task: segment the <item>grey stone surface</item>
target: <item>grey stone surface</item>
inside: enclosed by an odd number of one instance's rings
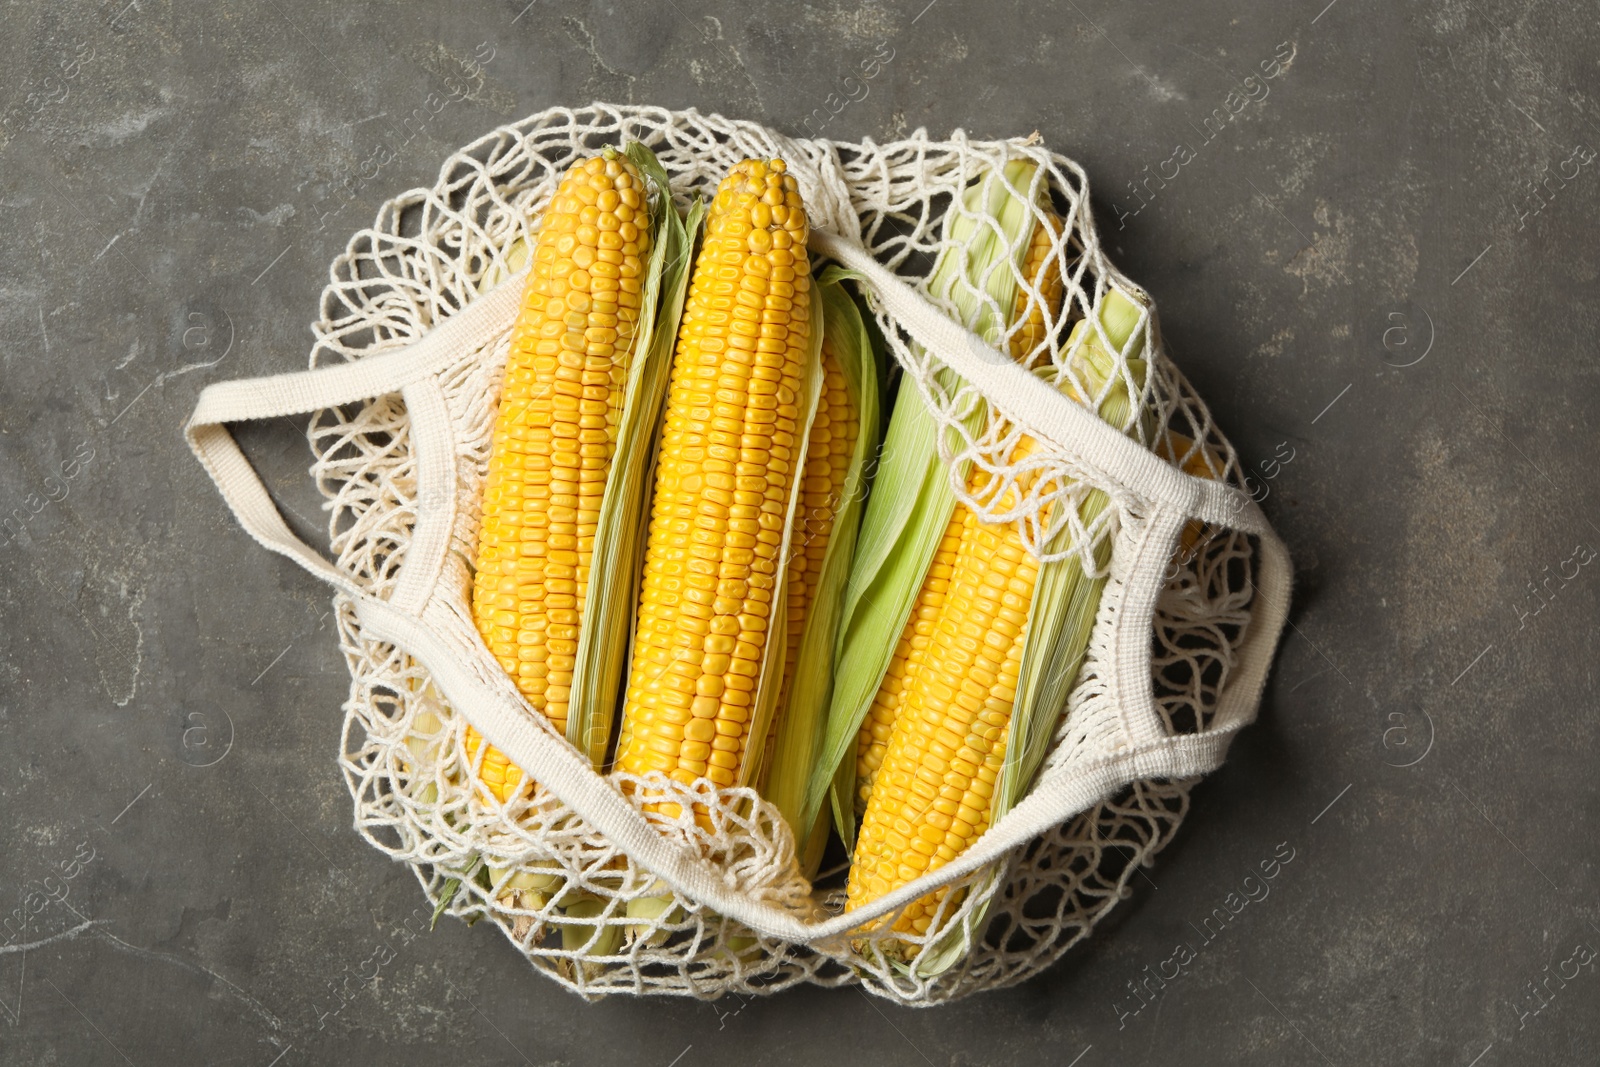
[[[1010,1064],[1588,1064],[1600,1061],[1600,972],[1575,962],[1600,941],[1594,698],[1600,572],[1573,555],[1599,543],[1596,217],[1600,163],[1563,163],[1600,142],[1600,32],[1589,4],[1473,0],[1019,5],[952,0],[874,5],[571,2],[171,4],[170,0],[14,0],[0,50],[0,511],[28,518],[0,547],[0,919],[0,1064]],[[445,155],[495,125],[551,105],[599,99],[692,106],[845,139],[964,127],[979,137],[1040,133],[1086,166],[1115,258],[1158,298],[1166,339],[1246,457],[1259,464],[1292,447],[1264,505],[1297,555],[1296,607],[1259,722],[1199,791],[1185,829],[1096,936],[1036,981],[933,1011],[907,1011],[844,989],[717,1005],[624,999],[587,1006],[531,972],[493,930],[450,922],[416,934],[421,895],[408,874],[359,841],[334,758],[346,678],[328,624],[328,591],[241,534],[180,439],[179,427],[205,382],[302,366],[326,263],[387,195],[431,180]],[[240,432],[298,529],[313,536],[321,519],[300,427],[280,422]],[[1212,941],[1196,929],[1280,843],[1294,858]],[[1129,988],[1183,943],[1195,956],[1142,1011]],[[859,100],[832,114],[845,79],[883,41],[895,56]],[[482,43],[495,51],[483,83],[454,98],[445,81]]]

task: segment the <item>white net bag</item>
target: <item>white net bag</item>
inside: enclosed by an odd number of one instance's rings
[[[1104,258],[1091,218],[1082,169],[1032,141],[930,140],[923,131],[891,145],[789,139],[753,123],[655,108],[599,106],[545,111],[485,136],[448,159],[435,185],[393,198],[333,263],[308,371],[207,388],[188,427],[190,443],[248,532],[333,584],[341,645],[352,676],[340,757],[360,834],[413,869],[435,907],[457,916],[492,920],[533,965],[586,998],[619,992],[712,996],[854,982],[903,1003],[932,1004],[1028,978],[1086,935],[1182,822],[1191,785],[1221,762],[1233,733],[1252,720],[1288,603],[1288,556],[1246,491],[1234,452],[1161,346],[1154,313],[1105,382],[1080,382],[1058,348],[1068,323],[1090,318],[1111,289],[1149,301]],[[1016,522],[1027,546],[1045,559],[1078,555],[1088,573],[1109,572],[1084,665],[1070,692],[1051,750],[1029,794],[954,862],[848,914],[837,882],[802,877],[787,824],[754,791],[600,775],[525,702],[476,634],[467,598],[496,395],[522,279],[511,258],[573,158],[634,138],[649,145],[668,171],[676,200],[710,195],[729,168],[746,157],[784,157],[809,207],[813,253],[852,267],[906,380],[950,431],[940,453],[952,465],[965,458],[994,475],[980,494],[953,477],[957,497],[990,519]],[[1051,315],[1028,372],[1000,352],[1010,335],[976,338],[921,288],[969,183],[1022,156],[1039,164],[1028,195],[1063,220],[1049,250],[1066,284],[1061,314]],[[225,427],[229,422],[312,412],[313,472],[331,510],[332,562],[294,537]],[[469,723],[537,782],[531,793],[500,804],[479,785],[464,731]],[[1062,393],[1092,396],[1120,380],[1137,402],[1126,426],[1109,426]],[[899,910],[942,885],[947,891],[924,938],[890,932]],[[640,795],[681,799],[678,818],[646,810]],[[1110,504],[1086,525],[1077,506],[1092,488]],[[905,962],[906,942],[927,946],[938,967]],[[1024,462],[1007,463],[1024,432],[1040,444]],[[709,828],[695,824],[694,804],[713,814]]]

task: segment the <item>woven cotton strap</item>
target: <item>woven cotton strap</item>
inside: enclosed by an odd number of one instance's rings
[[[388,601],[375,596],[293,534],[227,429],[229,422],[303,413],[397,391],[406,395],[419,476],[442,488],[452,444],[448,412],[425,387],[443,366],[502,337],[515,315],[523,275],[509,279],[408,346],[336,367],[212,385],[203,392],[186,430],[187,440],[243,526],[262,546],[291,558],[353,599],[366,635],[396,645],[426,667],[450,703],[493,744],[614,843],[683,894],[762,933],[794,942],[815,943],[844,933],[982,867],[1132,780],[1197,776],[1219,766],[1233,733],[1252,716],[1288,605],[1288,556],[1253,502],[1236,489],[1179,472],[1036,379],[946,317],[857,245],[814,229],[811,246],[857,271],[914,339],[971,381],[993,405],[1112,484],[1149,503],[1152,517],[1129,562],[1128,588],[1137,592],[1119,614],[1111,641],[1129,745],[1099,760],[1046,772],[1023,801],[957,860],[849,914],[814,923],[740,893],[715,866],[659,833],[628,800],[531,710],[508,677],[486,680],[466,664],[487,655],[475,631],[435,588],[451,511],[423,496],[416,538],[434,547],[407,554],[396,593]],[[1263,550],[1252,623],[1212,728],[1195,735],[1168,736],[1155,709],[1150,680],[1150,615],[1181,526],[1193,516],[1258,535]]]
[[[1203,520],[1258,533],[1268,528],[1249,494],[1220,482],[1195,477],[1175,468],[1066,397],[964,327],[942,314],[914,289],[875,261],[864,249],[822,231],[813,231],[810,246],[861,274],[895,318],[915,340],[972,384],[986,399],[1027,428],[1115,484],[1141,498]]]
[[[1175,756],[1171,778],[1203,774],[1220,765],[1232,732],[1252,718],[1288,609],[1292,572],[1287,551],[1252,497],[1241,489],[1180,471],[1097,417],[937,310],[928,300],[857,245],[814,229],[809,246],[859,273],[893,316],[917,342],[966,379],[992,405],[1093,472],[1096,484],[1117,486],[1152,506],[1151,528],[1161,535],[1147,538],[1134,564],[1128,588],[1148,593],[1148,602],[1119,613],[1117,626],[1132,638],[1114,641],[1124,648],[1115,678],[1141,680],[1140,694],[1124,694],[1124,709],[1145,721],[1131,724],[1135,737],[1158,720],[1149,683],[1149,630],[1156,592],[1182,525],[1191,517],[1258,536],[1262,554],[1251,627],[1240,652],[1239,671],[1223,694],[1212,730],[1167,740]],[[1004,821],[988,836],[1007,836]]]
[[[358,601],[369,596],[352,578],[309,547],[289,529],[260,479],[225,426],[229,423],[305,413],[399,391],[436,373],[439,367],[492,332],[502,332],[517,310],[523,272],[477,300],[410,345],[343,365],[265,377],[216,383],[204,389],[185,429],[186,440],[245,530],[264,547],[284,555]]]

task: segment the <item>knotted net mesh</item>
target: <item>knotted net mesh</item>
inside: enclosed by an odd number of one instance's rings
[[[854,982],[904,1003],[929,1004],[1025,979],[1061,955],[1127,894],[1134,872],[1168,842],[1184,816],[1192,780],[1135,780],[956,883],[924,936],[890,933],[893,915],[873,929],[800,943],[764,936],[674,891],[541,786],[501,804],[475,778],[483,747],[465,744],[466,723],[411,655],[365,634],[351,600],[335,597],[341,646],[352,676],[340,757],[362,835],[414,870],[426,894],[444,913],[493,922],[533,965],[578,994],[665,993],[702,997]],[[958,255],[988,223],[976,215],[961,247],[950,242],[946,215],[965,212],[961,194],[975,181],[997,181],[1006,161],[1027,157],[1039,165],[1024,192],[1041,220],[1054,215],[1049,254],[1064,282],[1059,311],[1020,270],[1021,248],[993,268],[1012,271],[1019,300],[1046,320],[1024,361],[1063,391],[1095,402],[1120,386],[1135,400],[1121,430],[1188,472],[1240,484],[1239,461],[1200,400],[1163,352],[1153,311],[1110,367],[1088,377],[1064,352],[1063,337],[1083,319],[1106,340],[1095,313],[1111,288],[1146,299],[1104,259],[1089,213],[1087,178],[1073,162],[1031,141],[930,140],[924,132],[888,145],[787,139],[754,124],[658,108],[598,106],[550,110],[497,130],[448,158],[435,185],[393,198],[333,263],[315,330],[312,367],[359,359],[411,343],[516,269],[516,246],[530,244],[540,211],[572,159],[633,138],[647,143],[667,169],[676,201],[711,195],[730,166],[747,157],[783,156],[800,182],[813,225],[860,242],[882,263],[921,288],[941,255]],[[989,519],[1015,522],[1028,548],[1047,559],[1077,555],[1089,574],[1109,574],[1089,648],[1041,775],[1089,765],[1124,742],[1104,641],[1126,596],[1122,550],[1151,522],[1146,503],[1062,449],[1043,442],[1017,460],[1023,429],[918,345],[866,294],[905,378],[947,428],[940,453],[953,467],[967,459],[991,476],[971,482],[952,476],[956,496]],[[316,414],[310,428],[318,484],[327,498],[336,564],[379,598],[394,590],[420,513],[441,504],[421,494],[407,409],[398,394]],[[1187,528],[1158,598],[1149,660],[1159,717],[1171,735],[1205,730],[1233,668],[1251,613],[1254,542],[1240,532],[1196,523]],[[800,875],[788,827],[754,792],[650,780],[647,793],[713,812],[711,827],[647,810],[662,834],[715,863],[728,889],[812,921],[844,907],[837,878],[814,887]],[[456,522],[435,597],[466,631],[477,509],[508,336],[502,330],[439,373],[454,439]],[[995,300],[980,277],[967,293],[927,294],[952,317]],[[939,969],[907,964],[905,958],[923,944],[946,962]],[[1092,489],[1111,499],[1085,523],[1079,506]],[[1015,326],[989,333],[998,350],[1011,347]]]

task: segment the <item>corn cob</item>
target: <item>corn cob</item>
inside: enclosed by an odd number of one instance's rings
[[[1035,351],[1045,339],[1050,325],[1059,321],[1064,289],[1064,279],[1053,253],[1062,228],[1062,220],[1050,208],[1044,208],[1042,221],[1034,226],[1022,268],[1022,277],[1027,278],[1037,295],[1024,288],[1018,291],[1012,321],[1020,324],[1009,345],[1012,358],[1030,367],[1050,358],[1048,349]]]
[[[1104,577],[1089,578],[1075,556],[1050,564],[1048,593],[1040,583],[1041,569],[1013,523],[988,524],[967,511],[955,569],[927,651],[905,681],[901,705],[859,832],[847,893],[848,911],[954,859],[1015,801],[1036,768],[1087,642]],[[1085,401],[1119,429],[1128,419],[1145,370],[1142,359],[1127,359],[1134,387],[1116,375],[1115,358],[1082,320],[1067,341],[1070,362],[1082,372],[1091,395]],[[1107,292],[1097,318],[1114,351],[1124,351],[1136,336],[1143,316],[1139,305],[1114,290]],[[907,905],[893,925],[898,932],[925,934],[948,890],[940,889]],[[1107,504],[1103,493],[1094,489],[1078,506],[1079,519],[1087,527]],[[996,502],[996,510],[1010,510],[1018,504],[1037,474],[1009,486]],[[1010,453],[1009,466],[1025,460],[1039,445],[1025,435]],[[1025,670],[1019,752],[1006,753],[1018,733],[1012,720]],[[1098,567],[1104,568],[1110,545],[1102,538],[1092,546]],[[968,486],[981,499],[989,476],[977,471]],[[1053,686],[1036,677],[1042,661],[1051,663]],[[1037,622],[1048,636],[1035,647],[1028,633]],[[1069,531],[1052,540],[1054,550]]]
[[[856,747],[857,773],[856,805],[858,814],[864,810],[904,691],[930,636],[934,614],[942,603],[964,523],[965,508],[958,506],[950,521],[888,669],[859,732]],[[1042,222],[1034,225],[1021,272],[1033,288],[1018,288],[1010,321],[1019,324],[1008,345],[1013,359],[1024,364],[1049,360],[1049,351],[1034,352],[1046,336],[1047,324],[1059,319],[1064,282],[1052,249],[1061,231],[1061,219],[1046,207]]]
[[[1168,448],[1174,463],[1187,473],[1196,477],[1218,480],[1224,477],[1226,470],[1226,459],[1216,454],[1208,445],[1197,446],[1194,440],[1174,430],[1167,432]],[[1176,559],[1185,560],[1198,542],[1207,524],[1199,520],[1192,520],[1182,529]]]
[[[806,457],[803,492],[791,544],[791,559],[786,577],[786,660],[778,707],[785,707],[799,660],[799,651],[807,618],[821,578],[822,568],[844,491],[846,476],[860,427],[841,367],[826,336],[822,344],[823,386],[818,409],[812,425]]]
[[[611,153],[573,165],[540,219],[532,266],[512,333],[503,390],[492,436],[472,595],[474,620],[487,646],[531,704],[565,732],[569,695],[599,511],[622,411],[623,394],[641,303],[641,282],[652,238],[643,180],[630,160]],[[490,745],[479,766],[480,780],[502,803],[524,786],[524,774]],[[477,762],[482,738],[469,725],[466,736],[467,756]]]
[[[629,774],[657,771],[685,784],[706,777],[721,787],[736,784],[746,752],[781,568],[785,521],[795,478],[811,327],[811,279],[806,247],[808,225],[796,184],[781,161],[746,160],[723,181],[708,213],[704,245],[697,259],[673,363],[667,413],[659,453],[642,592],[616,767]]]
[[[809,612],[818,590],[823,565],[858,428],[841,369],[827,337],[822,342],[823,387],[807,446],[799,509],[793,519],[789,562],[785,577],[785,661],[777,709],[787,708]],[[774,717],[765,740],[762,773],[770,768],[782,721]]]
[[[847,908],[854,908],[950,861],[988,828],[993,794],[1004,759],[1007,727],[1014,700],[1038,563],[1024,547],[1014,524],[983,523],[969,508],[958,508],[961,535],[948,588],[917,669],[908,674],[883,759],[868,799],[849,879]],[[894,929],[924,934],[944,893],[943,889],[907,905]],[[980,493],[988,475],[977,471],[969,488]],[[1015,506],[1015,487],[1000,502],[1001,509]],[[1024,438],[1012,461],[1024,458],[1031,442]]]
[[[941,421],[914,391],[902,391],[886,429],[873,489],[863,514],[844,601],[825,732],[806,790],[802,817],[807,819],[827,804],[842,840],[851,848],[855,838],[856,760],[861,744],[861,731],[956,508],[950,470],[940,457]],[[1024,269],[1036,221],[1046,208],[1035,196],[1041,187],[1037,163],[1015,158],[969,185],[944,219],[942,247],[927,284],[928,293],[950,306],[952,317],[981,337],[1004,336],[1019,313],[1018,288],[1026,289]],[[981,433],[988,406],[977,402],[960,419],[967,433]],[[946,369],[935,373],[941,389],[959,389],[959,381]],[[959,460],[956,474],[964,478],[971,464]]]
[[[911,617],[898,643],[888,671],[863,722],[857,745],[857,815],[863,814],[877,772],[881,765],[895,719],[901,706],[908,677],[915,672],[933,635],[933,629],[949,588],[949,581],[954,570],[964,524],[963,509],[957,509],[935,554],[934,561],[920,591]]]
[[[806,796],[826,735],[838,636],[861,519],[868,459],[877,452],[879,365],[876,345],[857,305],[843,287],[843,272],[829,267],[813,287],[812,303],[822,311],[823,329],[819,348],[820,394],[807,451],[803,507],[791,522],[791,557],[786,579],[788,641],[780,692],[762,761],[749,775],[792,830],[802,871],[812,877],[820,864],[828,839],[829,821],[806,811]]]

